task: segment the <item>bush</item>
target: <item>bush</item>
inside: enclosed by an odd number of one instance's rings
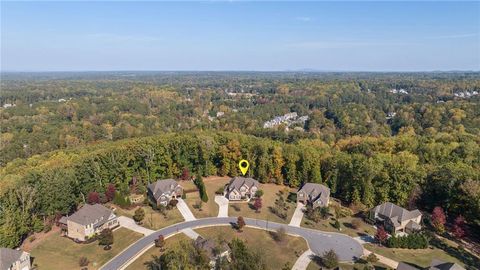
[[[429,240],[427,236],[421,233],[415,233],[404,236],[393,236],[387,239],[386,244],[387,247],[392,248],[398,248],[419,249],[423,249],[428,248],[429,244]]]
[[[223,195],[224,193],[224,188],[223,187],[219,187],[215,192],[215,194],[219,195]]]
[[[163,235],[159,235],[157,239],[155,239],[155,246],[161,249],[162,250],[165,244],[165,240]]]
[[[275,241],[279,242],[283,242],[286,238],[286,231],[284,227],[281,227],[274,232],[272,232],[272,236]]]
[[[340,230],[341,226],[341,225],[338,219],[336,219],[333,225],[333,227],[337,229],[338,230]]]
[[[177,203],[178,205],[178,200],[174,199],[172,199],[171,201],[170,199],[169,206],[174,207],[176,207]]]
[[[321,258],[321,261],[324,266],[330,269],[337,268],[339,263],[337,254],[332,250],[329,251],[325,252]]]
[[[134,213],[133,220],[134,218],[135,222],[139,223],[140,222],[144,219],[145,215],[145,213],[144,209],[140,207],[141,208],[136,209]]]
[[[376,255],[373,252],[371,253],[367,256],[366,261],[372,263],[378,262],[379,259],[378,259]]]
[[[259,198],[263,196],[264,194],[263,190],[260,189],[255,192],[255,197],[258,197]]]
[[[127,208],[132,205],[131,204],[130,199],[129,200],[128,196],[122,195],[119,191],[115,192],[115,195],[113,200],[114,204],[115,204],[123,208]]]
[[[84,267],[88,266],[89,262],[88,258],[84,257],[81,257],[79,260],[79,265],[80,267]]]
[[[104,245],[106,250],[110,249],[110,245],[112,245],[114,241],[114,239],[113,234],[111,229],[104,229],[100,234],[98,238],[99,240],[99,245]]]
[[[182,193],[182,194],[181,198],[184,199],[186,199],[187,198],[186,193]]]

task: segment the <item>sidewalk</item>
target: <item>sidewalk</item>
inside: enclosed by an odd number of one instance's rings
[[[294,265],[293,264],[292,270],[303,270],[307,269],[308,266],[311,261],[312,257],[315,254],[309,249],[303,253],[297,260]]]

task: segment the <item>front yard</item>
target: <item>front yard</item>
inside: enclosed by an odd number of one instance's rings
[[[202,202],[202,207],[200,211],[196,205],[201,201],[200,198],[199,192],[187,193],[185,201],[196,218],[213,217],[217,217],[219,209],[218,205],[214,201],[215,197],[215,193],[219,188],[223,188],[229,181],[232,178],[228,177],[211,176],[203,178],[209,200],[205,203]]]
[[[180,212],[177,208],[173,208],[169,210],[165,210],[165,215],[156,210],[154,210],[149,206],[139,206],[144,209],[145,213],[145,217],[142,226],[143,226],[149,229],[156,230],[184,221],[184,220]],[[115,205],[116,209],[115,213],[120,217],[120,215],[132,218],[137,207],[130,209],[123,209]]]
[[[71,269],[82,269],[79,265],[79,261],[81,257],[86,257],[90,262],[87,269],[97,269],[123,250],[128,246],[144,236],[124,228],[119,228],[113,232],[114,238],[114,243],[111,250],[106,251],[99,245],[97,241],[87,244],[78,244],[67,238],[61,236],[59,232],[49,236],[31,250],[31,255],[33,258],[33,264],[38,266],[38,269],[58,270]]]
[[[241,216],[251,218],[261,219],[281,223],[289,223],[295,209],[296,205],[296,201],[290,201],[286,198],[293,193],[297,190],[288,187],[274,184],[260,184],[259,189],[263,190],[264,194],[262,197],[262,208],[258,214],[253,207],[254,200],[252,200],[248,203],[244,202],[230,202],[229,207],[229,216]],[[282,197],[286,206],[286,210],[282,207],[281,211],[285,213],[286,217],[282,218],[272,212],[272,208],[273,209],[277,208],[275,202],[278,198]]]

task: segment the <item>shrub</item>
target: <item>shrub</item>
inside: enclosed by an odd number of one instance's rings
[[[127,208],[127,207],[131,206],[131,204],[130,199],[126,196],[122,195],[119,191],[115,192],[115,195],[113,200],[114,204],[115,204],[123,208]]]
[[[372,263],[378,262],[379,259],[373,252],[371,253],[367,256],[366,261]]]
[[[260,189],[255,192],[255,197],[258,197],[259,198],[263,196],[264,194],[263,190],[260,190]]]
[[[176,207],[177,203],[178,205],[178,200],[174,199],[172,199],[171,201],[170,199],[169,206],[174,207]]]
[[[114,240],[113,234],[111,229],[104,229],[100,234],[98,238],[99,240],[99,244],[105,246],[106,251],[107,250],[111,248],[109,247],[113,244]]]
[[[385,243],[388,237],[388,235],[383,226],[378,226],[377,229],[377,231],[375,235],[375,239],[381,244]]]
[[[79,265],[80,267],[84,267],[88,266],[89,262],[88,258],[84,257],[81,257],[79,260]]]
[[[141,208],[136,209],[134,213],[133,220],[134,218],[135,222],[139,223],[140,222],[144,219],[145,215],[145,213],[144,209],[140,207]]]
[[[338,219],[335,219],[333,226],[335,228],[338,230],[340,230],[341,226],[341,225]]]
[[[184,199],[186,199],[187,198],[186,193],[182,193],[182,194],[181,198]]]
[[[279,242],[283,242],[286,238],[286,231],[284,227],[280,227],[274,232],[272,232],[272,236],[275,241]]]
[[[321,261],[324,266],[331,269],[338,267],[338,257],[336,253],[332,250],[325,252],[321,258]]]
[[[237,219],[237,228],[239,232],[242,232],[242,228],[246,225],[244,220],[242,216],[239,216]]]
[[[386,242],[386,246],[390,248],[398,248],[419,249],[423,249],[427,248],[429,244],[429,240],[427,236],[421,233],[415,233],[404,236],[393,236],[389,238]]]
[[[215,194],[219,195],[223,195],[224,193],[224,188],[223,187],[219,187],[215,192]]]
[[[165,240],[163,235],[159,235],[157,239],[155,239],[155,246],[161,249],[162,250],[165,244]]]

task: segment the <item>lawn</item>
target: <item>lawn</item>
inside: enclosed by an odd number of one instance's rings
[[[170,210],[165,210],[166,216],[165,216],[158,211],[153,210],[150,206],[141,206],[145,211],[145,217],[142,226],[153,230],[157,230],[180,222],[183,222],[184,220],[181,214],[177,208],[174,208]],[[125,209],[116,206],[115,205],[116,209],[115,214],[120,215],[126,216],[132,218],[137,207],[129,210]]]
[[[399,262],[406,262],[414,264],[420,267],[426,267],[430,266],[432,259],[437,259],[442,260],[448,262],[454,262],[464,266],[464,264],[444,251],[436,248],[420,249],[412,250],[414,249],[405,249],[387,248],[372,244],[367,244],[363,246],[367,249],[374,252]]]
[[[119,228],[113,232],[114,236],[114,243],[111,250],[107,251],[103,250],[103,246],[99,246],[97,241],[87,244],[78,244],[72,241],[71,239],[61,236],[60,233],[56,233],[46,238],[37,246],[32,249],[31,255],[34,258],[32,263],[38,265],[38,269],[60,270],[67,269],[80,269],[79,264],[79,259],[82,257],[86,257],[90,262],[88,269],[97,269],[100,267],[131,244],[142,237],[143,235],[124,228]]]
[[[366,264],[354,263],[356,264],[346,263],[340,263],[339,266],[342,270],[348,270],[363,269],[365,265]],[[307,270],[318,270],[322,269],[320,264],[315,261],[313,261],[308,265]],[[377,262],[378,263],[374,263],[373,265],[376,270],[379,270],[392,269],[387,266]]]
[[[152,256],[160,256],[161,252],[160,252],[159,248],[158,248],[154,246],[149,249],[138,258],[131,264],[125,269],[129,270],[146,269],[145,262],[150,261],[152,260]],[[167,249],[177,244],[181,241],[190,239],[185,234],[181,233],[180,233],[166,239],[165,242],[165,249]]]
[[[263,255],[267,264],[268,269],[281,269],[288,262],[291,267],[302,253],[308,249],[306,241],[300,237],[287,236],[283,243],[279,243],[272,239],[271,233],[266,231],[252,228],[244,228],[242,233],[239,233],[228,226],[220,226],[216,227],[207,227],[194,230],[205,238],[212,238],[218,241],[230,241],[234,238],[238,238],[244,240],[250,248]]]
[[[222,188],[228,183],[231,178],[230,177],[226,177],[210,176],[212,177],[207,177],[203,179],[207,192],[209,200],[205,203],[202,203],[201,211],[195,207],[201,200],[198,192],[190,193],[186,194],[186,198],[185,201],[189,207],[196,218],[213,217],[217,217],[219,209],[217,205],[214,200],[215,196],[215,192],[220,188]]]
[[[289,223],[294,211],[296,206],[296,202],[290,202],[286,201],[288,206],[287,215],[285,219],[281,218],[273,213],[270,209],[275,206],[275,201],[279,196],[281,190],[284,194],[283,197],[286,199],[290,192],[296,192],[296,190],[288,187],[274,184],[260,184],[259,189],[263,190],[264,194],[262,197],[262,207],[260,213],[256,213],[251,204],[253,204],[253,199],[250,203],[242,202],[231,202],[229,206],[229,216],[240,216],[260,219],[272,221],[282,223]]]

